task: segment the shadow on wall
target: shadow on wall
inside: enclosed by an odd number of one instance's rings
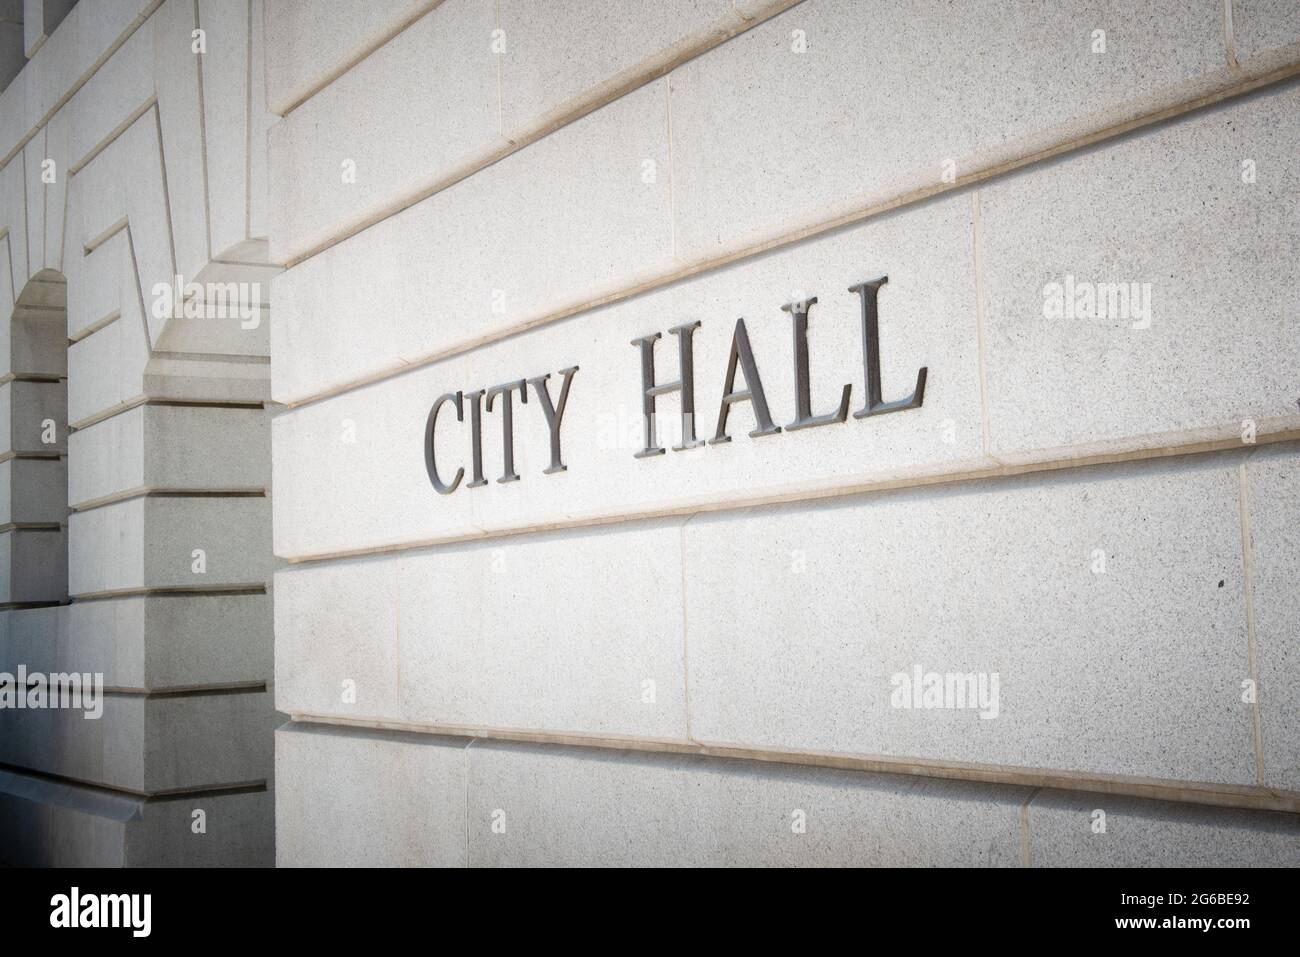
[[[4,575],[0,587],[0,609],[26,609],[67,603],[68,599],[67,550],[67,385],[66,284],[59,273],[45,269],[25,285],[14,307],[7,338],[8,357],[0,371],[0,408],[4,413],[3,433],[7,439],[0,448],[0,564]]]

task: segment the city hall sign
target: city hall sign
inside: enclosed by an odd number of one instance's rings
[[[695,430],[695,374],[692,337],[701,324],[700,320],[668,329],[677,341],[678,378],[661,383],[656,379],[655,346],[662,334],[658,331],[630,342],[640,353],[644,447],[633,456],[640,459],[665,453],[658,443],[655,414],[658,396],[680,392],[681,443],[672,447],[676,451],[730,442],[726,424],[733,404],[749,401],[757,424],[750,438],[846,422],[852,385],[842,386],[837,409],[820,414],[812,413],[807,332],[810,311],[817,297],[781,307],[790,314],[793,328],[793,358],[795,378],[794,419],[782,427],[773,422],[743,317],[738,319],[734,328],[714,433],[707,441],[697,438]],[[551,395],[547,374],[532,378],[514,380],[484,389],[443,394],[434,402],[427,417],[424,440],[425,464],[432,485],[441,495],[455,493],[465,476],[465,466],[458,466],[450,482],[443,479],[435,453],[435,437],[443,407],[450,404],[462,424],[468,407],[471,444],[471,476],[465,487],[474,488],[489,484],[483,472],[482,416],[500,400],[504,473],[495,481],[505,483],[520,480],[514,468],[513,399],[516,390],[522,403],[527,403],[530,389],[540,404],[549,430],[550,462],[544,474],[566,471],[561,452],[561,428],[577,365],[558,372],[562,378],[557,402]],[[882,398],[878,312],[878,292],[888,279],[884,276],[848,288],[860,298],[865,403],[852,414],[859,419],[921,407],[928,369],[920,368],[911,394],[888,402]],[[736,388],[736,371],[743,373],[744,388]]]

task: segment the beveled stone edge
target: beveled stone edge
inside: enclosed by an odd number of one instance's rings
[[[1137,436],[1117,443],[1115,451],[1070,455],[1067,449],[1054,449],[1039,459],[1027,454],[1009,462],[987,456],[982,459],[989,464],[946,471],[942,464],[913,470],[904,475],[887,473],[879,478],[845,483],[840,476],[792,488],[780,487],[761,494],[738,498],[730,492],[717,492],[703,499],[692,499],[676,507],[625,512],[491,530],[483,530],[376,546],[293,555],[274,554],[291,567],[383,555],[551,532],[601,527],[668,518],[688,518],[702,514],[740,511],[758,506],[804,503],[887,491],[962,484],[1017,476],[1187,456],[1192,457],[1240,451],[1247,455],[1257,449],[1300,441],[1300,427],[1267,432],[1270,421],[1290,422],[1294,415],[1275,420],[1262,419],[1255,443],[1243,445],[1236,426],[1201,430],[1197,435],[1231,431],[1235,437],[1210,438],[1183,444],[1160,437]]]
[[[466,749],[480,740],[649,753],[664,753],[735,759],[794,766],[859,771],[1085,793],[1111,794],[1145,799],[1228,808],[1277,811],[1300,814],[1300,793],[1263,787],[1075,772],[916,758],[754,747],[737,744],[484,727],[416,724],[289,711],[289,723],[278,728],[276,734],[312,730],[344,733],[381,731],[442,738],[446,744],[462,744]]]

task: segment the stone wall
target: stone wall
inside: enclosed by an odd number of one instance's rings
[[[866,864],[991,866],[1285,864],[1300,863],[1300,377],[1300,7],[1292,0],[1076,0],[1054,3],[846,0],[85,0],[49,31],[0,97],[0,315],[9,317],[0,383],[0,670],[99,672],[107,687],[101,719],[55,710],[0,711],[0,844],[5,862],[313,865]],[[210,307],[213,283],[247,283],[259,291],[255,319],[155,309],[177,275]]]
[[[271,256],[289,267],[275,278],[272,362],[275,554],[277,707],[293,719],[277,733],[277,860],[282,864],[1285,864],[1300,861],[1296,668],[1300,390],[1296,377],[1300,266],[1300,7],[1280,0],[1131,3],[586,2],[315,3],[267,0]],[[740,317],[774,428],[746,400],[730,404],[729,441],[681,449],[681,391],[657,397],[655,443],[643,432],[641,338],[653,335],[656,382],[678,378],[680,339],[693,343],[694,437],[712,440]],[[806,302],[811,414],[864,408],[867,379],[858,283],[888,276],[877,292],[882,400],[907,399],[926,369],[920,406],[798,430],[791,305]],[[936,671],[1000,681],[996,709],[900,707],[899,680]],[[555,403],[573,366],[556,465],[541,387]],[[422,458],[431,406],[446,394],[431,446],[447,496],[436,493]],[[513,382],[509,439],[500,409],[476,393]]]
[[[103,685],[102,716],[88,719],[77,709],[0,710],[0,860],[31,864],[270,864],[273,860],[272,730],[280,721],[272,701],[269,376],[269,328],[264,303],[232,316],[208,295],[233,282],[267,286],[272,273],[266,226],[262,18],[261,2],[100,0],[77,3],[38,45],[0,98],[0,313],[7,321],[2,409],[6,436],[0,498],[8,508],[0,602],[0,673],[97,674]],[[195,284],[188,308],[160,309],[164,289]]]

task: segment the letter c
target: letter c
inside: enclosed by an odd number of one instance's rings
[[[443,404],[449,401],[454,401],[458,421],[463,421],[462,392],[441,395],[432,406],[426,422],[424,447],[426,469],[433,486],[439,494],[448,495],[456,490],[464,475],[464,467],[458,468],[454,480],[449,486],[442,482],[439,476],[435,460],[434,439],[438,414]]]

